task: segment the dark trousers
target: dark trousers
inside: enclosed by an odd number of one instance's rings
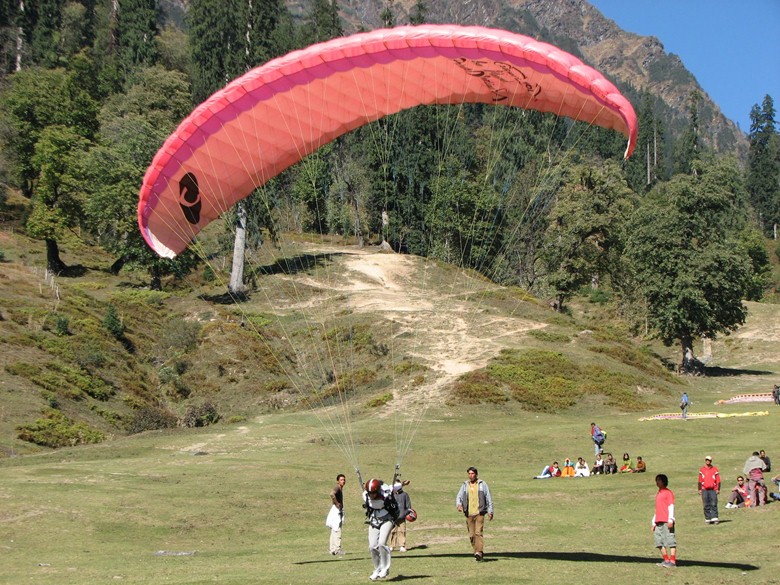
[[[718,495],[715,489],[703,489],[701,493],[703,506],[705,520],[710,520],[718,518]]]

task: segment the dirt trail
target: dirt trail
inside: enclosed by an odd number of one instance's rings
[[[435,375],[427,375],[423,385],[412,390],[396,389],[392,408],[403,410],[424,403],[441,402],[446,388],[460,375],[483,366],[503,348],[514,346],[525,331],[546,325],[522,319],[491,314],[476,300],[470,300],[465,297],[483,291],[495,289],[495,285],[473,278],[462,272],[449,284],[450,293],[442,295],[440,282],[436,287],[436,296],[432,297],[427,287],[431,280],[426,261],[415,257],[357,249],[340,250],[339,262],[343,262],[347,277],[339,279],[338,289],[346,298],[346,303],[354,313],[369,313],[379,315],[395,324],[393,341],[402,345],[405,352],[428,366]]]

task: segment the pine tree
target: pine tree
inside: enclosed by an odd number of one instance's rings
[[[161,17],[157,0],[122,0],[117,13],[117,33],[123,67],[128,68],[138,65],[150,66],[156,64],[158,57],[158,52],[155,40],[158,33],[158,23]]]
[[[343,36],[343,30],[340,19],[338,6],[336,0],[313,0],[309,9],[305,15],[303,24],[300,31],[299,42],[299,46],[306,46]]]
[[[747,186],[751,202],[757,212],[759,224],[763,232],[777,239],[777,227],[780,222],[780,135],[777,129],[774,104],[771,96],[766,95],[760,108],[756,103],[750,113],[751,122],[749,155],[748,159]]]
[[[699,105],[701,101],[701,94],[695,90],[689,95],[689,124],[678,140],[675,149],[675,163],[674,170],[675,174],[697,174],[695,161],[699,160],[701,155],[700,148]]]
[[[222,0],[194,0],[190,5],[187,17],[189,28],[189,37],[194,67],[192,77],[193,97],[196,102],[201,102],[238,75],[244,72],[245,56],[243,52],[244,44],[242,39],[245,29],[240,20],[240,13],[235,2],[226,2]]]
[[[412,25],[418,25],[422,24],[426,22],[428,12],[428,8],[424,0],[418,0],[413,7],[409,17],[410,23]]]

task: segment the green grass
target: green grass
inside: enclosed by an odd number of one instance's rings
[[[780,466],[778,410],[767,404],[714,406],[715,401],[738,394],[769,391],[780,367],[780,318],[776,305],[751,303],[747,326],[713,343],[712,376],[694,379],[676,377],[661,365],[678,361],[677,350],[631,336],[604,305],[574,298],[570,316],[556,314],[521,290],[485,288],[475,279],[461,292],[459,271],[438,263],[417,262],[413,270],[437,308],[449,310],[463,302],[464,317],[486,316],[474,334],[480,339],[505,338],[509,348],[442,391],[442,400],[429,410],[417,389],[438,378],[415,330],[385,313],[351,314],[341,293],[328,297],[319,287],[263,273],[263,287],[240,305],[219,303],[225,286],[190,282],[158,294],[143,290],[144,275],[113,276],[93,264],[109,265],[112,259],[93,250],[78,251],[91,262],[83,279],[60,279],[61,301],[25,263],[42,263],[41,245],[14,237],[0,279],[0,459],[0,583],[70,585],[105,583],[142,584],[363,583],[371,571],[357,480],[339,446],[356,455],[365,476],[391,477],[399,441],[410,441],[401,469],[420,519],[409,530],[410,552],[393,556],[394,580],[448,584],[653,582],[733,584],[779,582],[780,503],[756,510],[725,510],[721,497],[721,526],[704,526],[695,475],[706,453],[714,456],[729,489],[749,452],[764,447]],[[544,481],[530,479],[554,459],[593,457],[588,424],[596,419],[608,432],[607,450],[645,458],[650,472],[644,475]],[[497,518],[486,529],[487,563],[473,562],[462,517],[454,511],[454,497],[469,465],[476,465],[494,493]],[[667,473],[678,499],[680,567],[673,575],[657,567],[649,526],[657,472]],[[213,427],[156,431],[126,437],[125,426],[139,407],[159,402],[178,414],[205,401],[217,403],[222,421]],[[109,438],[104,443],[49,451],[17,438],[19,425],[38,423],[55,403],[64,418],[52,419],[60,434],[96,429]],[[343,559],[326,555],[328,495],[338,471],[348,474]],[[640,423],[639,417],[674,410],[683,388],[692,396],[694,412],[769,410],[769,416]],[[323,257],[304,275],[334,283],[344,276],[337,261]],[[307,403],[298,387],[307,376],[321,400],[339,405],[326,410],[294,412]],[[129,346],[113,338],[102,324],[109,302],[117,307]],[[327,349],[333,350],[328,368],[303,367]],[[322,301],[313,317],[302,321],[301,313],[312,300]],[[538,328],[515,334],[515,319]],[[411,397],[395,415],[396,398]],[[66,318],[67,332],[56,324]]]
[[[772,583],[780,569],[776,553],[780,536],[779,503],[752,510],[725,510],[726,491],[721,495],[721,525],[705,526],[694,482],[705,453],[713,455],[729,489],[750,451],[764,447],[778,460],[772,448],[780,439],[775,410],[768,416],[675,421],[640,422],[638,414],[591,413],[584,404],[567,414],[553,415],[486,406],[427,412],[401,470],[420,520],[409,527],[409,553],[394,555],[392,573],[396,579],[425,583],[540,583],[594,583],[613,582],[730,583]],[[0,497],[3,501],[0,582],[68,585],[106,582],[191,584],[306,583],[364,582],[371,570],[356,478],[329,436],[331,422],[319,422],[311,413],[262,416],[240,424],[200,429],[146,433],[104,444],[0,461]],[[608,430],[607,450],[645,457],[648,474],[538,481],[531,479],[548,461],[581,455],[593,459],[588,424],[594,418]],[[473,562],[462,517],[454,510],[454,497],[469,465],[476,465],[493,492],[497,517],[486,525],[486,563]],[[649,528],[655,491],[654,474],[665,472],[677,497],[679,568],[671,575],[658,568]],[[400,414],[395,417],[366,416],[353,419],[358,456],[364,476],[390,477],[395,456],[395,430]],[[344,546],[348,554],[340,560],[327,555],[328,530],[324,526],[331,484],[338,472],[347,473]],[[719,390],[698,379],[689,388],[696,410],[710,410]],[[720,405],[718,411],[736,413],[772,405]],[[755,535],[748,549],[745,537]]]

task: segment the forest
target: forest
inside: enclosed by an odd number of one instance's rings
[[[196,246],[172,260],[158,257],[140,237],[137,221],[138,190],[148,165],[166,138],[192,109],[231,80],[276,57],[344,34],[337,0],[311,0],[302,14],[293,15],[282,0],[239,2],[192,0],[181,25],[170,19],[156,0],[0,1],[0,76],[0,204],[4,215],[45,246],[47,269],[60,276],[77,275],[79,267],[64,263],[60,248],[66,233],[94,241],[115,258],[111,271],[144,270],[154,291],[171,285],[217,255],[232,259],[229,293],[239,295],[252,293],[257,270],[243,268],[244,259],[263,246],[274,246],[280,233],[327,234],[358,245],[384,245],[396,252],[435,259],[474,270],[495,283],[522,287],[563,313],[570,298],[587,290],[604,294],[636,331],[643,328],[681,349],[681,369],[694,372],[702,368],[693,351],[694,340],[731,332],[745,321],[744,300],[777,301],[777,227],[780,222],[780,144],[774,102],[769,94],[752,108],[748,160],[710,150],[701,136],[698,113],[701,96],[694,91],[687,102],[687,127],[672,135],[652,93],[637,93],[638,149],[630,159],[623,161],[624,142],[616,133],[548,114],[478,105],[417,107],[375,122],[335,140],[267,182],[227,216],[208,256]],[[382,15],[386,27],[421,24],[430,21],[425,0],[416,2],[407,22],[395,22],[390,3]],[[26,203],[20,207],[7,204],[13,192]],[[236,224],[245,235],[236,256]]]

